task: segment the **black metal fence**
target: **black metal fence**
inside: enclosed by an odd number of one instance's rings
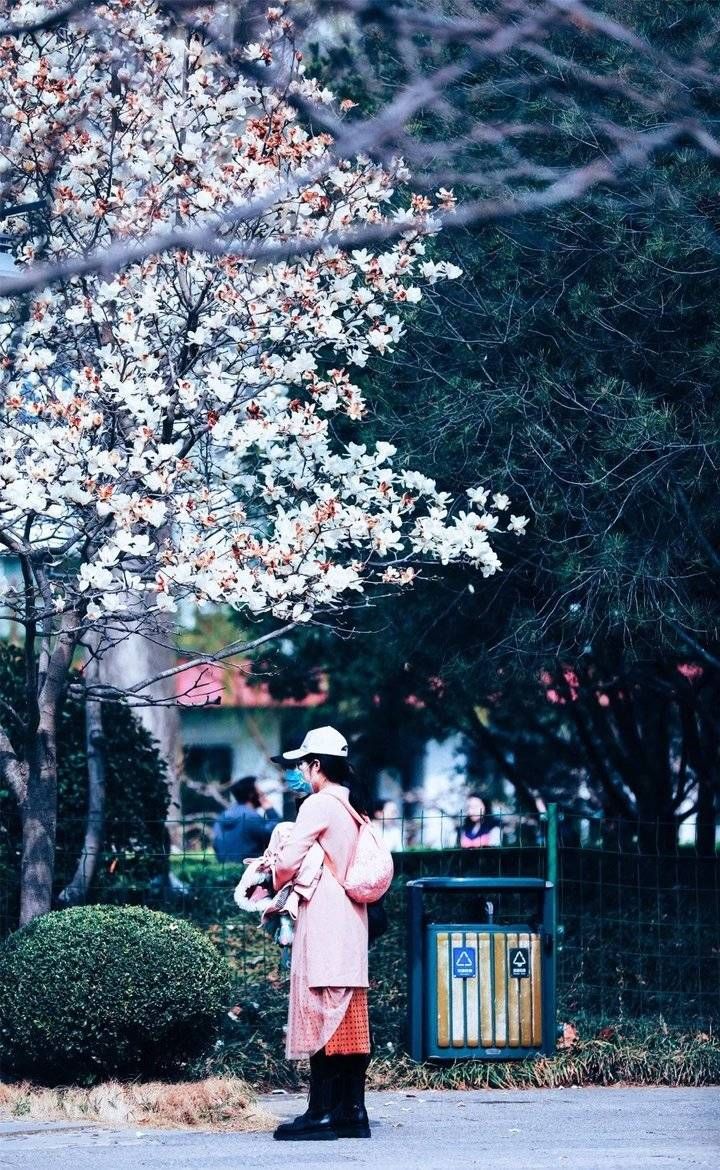
[[[559,1003],[564,1019],[583,1015],[610,1021],[661,1015],[669,1022],[710,1028],[720,1023],[720,855],[701,856],[689,836],[686,844],[661,824],[643,825],[565,817],[557,824],[557,851],[546,821],[499,817],[498,830],[486,844],[468,848],[447,847],[457,839],[458,818],[446,817],[432,824],[432,838],[441,847],[428,849],[428,822],[396,822],[385,827],[395,848],[396,878],[390,912],[401,921],[404,882],[419,875],[552,876],[558,881],[561,933],[558,966]],[[145,825],[141,834],[134,823],[106,825],[104,850],[95,860],[95,875],[86,898],[90,901],[148,905],[184,916],[209,933],[237,967],[239,994],[276,975],[280,951],[252,917],[238,912],[231,895],[243,869],[239,863],[219,863],[194,822],[191,835],[185,825]],[[0,928],[5,934],[16,927],[19,903],[18,842],[7,829],[0,836]],[[59,839],[56,896],[77,869],[83,827],[64,825]],[[399,948],[403,945],[402,929],[392,932]]]
[[[616,832],[611,843],[595,848],[564,843],[559,850],[560,915],[564,933],[559,959],[559,981],[566,1012],[583,1012],[616,1020],[660,1014],[670,1022],[708,1025],[720,1023],[720,857],[700,857],[693,847],[668,846],[666,837],[660,833],[654,849],[651,832],[644,841]]]

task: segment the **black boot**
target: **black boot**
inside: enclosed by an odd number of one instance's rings
[[[333,1058],[342,1062],[336,1084],[335,1096],[336,1104],[331,1116],[332,1127],[338,1137],[353,1138],[371,1138],[371,1131],[365,1105],[365,1077],[370,1058],[362,1054]]]
[[[335,1071],[330,1060],[322,1050],[310,1057],[310,1086],[307,1112],[290,1122],[284,1122],[277,1127],[273,1134],[274,1140],[335,1140],[337,1136],[331,1118],[333,1082]]]

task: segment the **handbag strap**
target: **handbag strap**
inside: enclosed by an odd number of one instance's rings
[[[329,791],[323,788],[322,792],[327,795],[331,796],[341,804],[350,814],[360,827],[368,823],[368,818],[362,816],[354,809],[350,803],[333,791]]]
[[[324,788],[323,792],[331,796],[336,800],[349,812],[361,829],[364,824],[369,823],[367,819],[362,817],[354,808],[339,795]],[[335,866],[324,847],[322,845],[325,855],[325,863],[331,874],[343,889],[345,884],[341,881]],[[357,841],[355,848],[357,851]],[[351,859],[350,865],[353,864]]]

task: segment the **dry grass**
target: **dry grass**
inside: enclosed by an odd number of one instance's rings
[[[67,1121],[106,1125],[215,1130],[240,1132],[270,1131],[278,1121],[258,1106],[246,1082],[235,1077],[211,1077],[201,1081],[175,1084],[157,1082],[137,1083],[106,1082],[91,1088],[44,1088],[25,1082],[14,1084],[0,1084],[0,1120]]]

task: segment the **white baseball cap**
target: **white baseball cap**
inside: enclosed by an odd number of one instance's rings
[[[348,743],[344,736],[330,725],[309,730],[302,743],[298,749],[285,751],[281,755],[272,757],[273,761],[280,763],[295,761],[314,754],[346,758],[348,754]]]

